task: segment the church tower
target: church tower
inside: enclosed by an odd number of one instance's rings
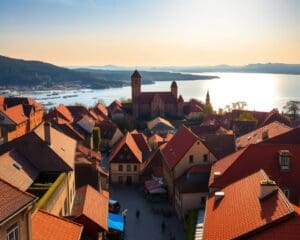
[[[141,76],[137,70],[135,70],[131,76],[131,80],[132,96],[132,101],[135,102],[133,101],[141,92]]]
[[[208,89],[206,96],[206,100],[205,104],[208,105],[210,105],[211,104],[210,99],[209,91]]]
[[[171,85],[171,92],[173,96],[177,99],[178,91],[178,89],[177,84],[174,80]]]

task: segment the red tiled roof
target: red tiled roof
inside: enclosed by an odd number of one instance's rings
[[[71,113],[67,107],[65,105],[61,104],[56,107],[55,108],[56,111],[62,115],[62,117],[66,118],[64,119],[67,120],[69,122],[73,122],[74,120],[74,119]]]
[[[11,120],[15,123],[18,124],[22,123],[28,120],[24,112],[23,106],[20,103],[19,105],[13,106],[9,108],[5,109],[7,110],[2,110],[3,113]]]
[[[289,187],[290,191],[290,201],[298,204],[298,199],[300,195],[299,175],[300,169],[300,145],[272,144],[261,143],[259,144],[251,145],[214,163],[211,172],[210,185],[214,187],[221,187],[226,186],[231,183],[262,169],[282,188]],[[288,150],[291,154],[290,171],[281,171],[278,158],[280,150]],[[214,180],[213,172],[219,172],[222,174]]]
[[[275,227],[269,228],[264,231],[261,232],[252,237],[251,237],[247,239],[256,240],[280,240],[284,239],[293,240],[297,240],[299,239],[300,231],[300,214],[299,207],[296,206],[291,204],[293,206],[296,213],[295,216],[292,217],[281,223]]]
[[[47,240],[51,239],[60,240],[78,240],[80,239],[83,227],[79,224],[64,218],[60,217],[54,215],[41,210],[37,210],[31,217],[32,225],[32,240]]]
[[[225,193],[223,198],[219,200],[216,200],[214,194],[210,194],[206,205],[204,225],[204,240],[234,239],[252,234],[260,229],[273,224],[277,221],[294,214],[294,208],[289,203],[282,191],[279,189],[264,199],[259,199],[260,189],[260,181],[268,179],[263,170],[259,170],[227,186],[220,190]]]
[[[141,152],[145,154],[146,153],[150,152],[151,150],[150,146],[149,146],[146,136],[142,133],[131,133],[131,134],[134,139],[134,140],[136,143]]]
[[[269,124],[255,130],[251,132],[241,136],[236,140],[237,146],[239,148],[245,147],[249,145],[250,144],[254,144],[258,143],[267,139],[269,139],[286,132],[291,130],[291,128],[286,125],[283,124],[276,121]],[[263,134],[267,134],[267,138],[263,139]]]
[[[20,210],[21,210],[27,206],[32,205],[37,199],[36,197],[19,189],[2,179],[0,179],[0,226],[2,225],[3,221],[4,221],[9,217],[13,215]]]
[[[179,161],[183,158],[187,151],[192,147],[195,142],[199,140],[199,138],[189,129],[183,125],[182,126],[176,133],[173,137],[166,145],[162,150],[162,154],[163,154],[165,160],[169,166],[171,168],[175,167]]]
[[[26,191],[31,185],[37,177],[39,175],[39,171],[23,156],[15,149],[13,149],[1,155],[0,156],[0,178],[1,178],[13,185],[17,187],[23,191]]]
[[[300,144],[300,127],[296,127],[296,128],[290,130],[290,131],[283,133],[265,141],[265,143],[284,144]]]
[[[105,230],[108,230],[108,198],[104,196],[104,195],[97,191],[92,187],[88,185],[86,185],[76,190],[76,195],[74,201],[72,212],[72,215],[76,218],[83,215],[87,218],[89,219],[100,227]]]
[[[130,133],[127,133],[116,145],[114,148],[109,161],[113,161],[116,160],[115,158],[121,149],[125,146],[127,146],[132,153],[139,162],[142,162],[142,153],[138,146],[137,145],[134,139]]]

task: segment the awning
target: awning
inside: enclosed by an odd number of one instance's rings
[[[123,232],[124,230],[124,216],[119,214],[117,214],[109,213],[108,220],[108,228],[111,229]]]

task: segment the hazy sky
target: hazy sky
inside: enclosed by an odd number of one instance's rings
[[[0,55],[6,55],[19,58],[41,60],[61,65],[98,65],[111,64],[135,66],[150,65],[201,65],[232,64],[236,65],[259,62],[273,62],[300,63],[300,0],[128,0],[0,0]]]

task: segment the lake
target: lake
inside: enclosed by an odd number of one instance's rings
[[[215,109],[222,108],[228,104],[238,101],[246,101],[248,105],[246,109],[261,111],[269,111],[274,108],[282,109],[285,103],[290,100],[300,100],[300,75],[272,74],[240,73],[215,73],[190,73],[197,75],[215,75],[220,77],[219,79],[205,80],[177,81],[179,94],[182,94],[185,101],[191,98],[195,98],[204,101],[207,90],[209,89],[212,104]],[[108,104],[117,99],[126,99],[131,97],[131,86],[125,86],[127,87],[96,90],[87,89],[83,89],[76,91],[49,91],[27,92],[22,94],[22,96],[35,98],[45,104],[49,103],[48,107],[61,103],[66,104],[82,103],[87,106],[91,106],[100,100]],[[148,85],[142,85],[142,91],[169,91],[170,87],[171,81],[166,81]],[[59,95],[46,96],[52,92],[59,93]]]

